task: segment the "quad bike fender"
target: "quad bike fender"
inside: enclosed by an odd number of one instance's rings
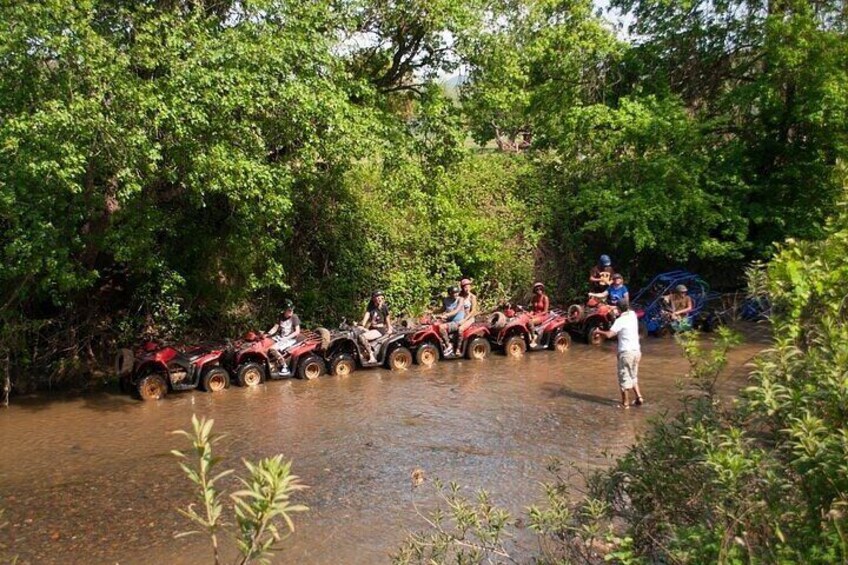
[[[269,366],[267,354],[260,352],[252,351],[248,351],[236,356],[235,366],[237,367],[248,362],[254,362],[267,367]]]
[[[484,326],[472,325],[467,328],[463,333],[463,339],[467,340],[474,337],[485,337],[489,335],[489,330]]]
[[[324,350],[327,358],[343,353],[354,354],[358,354],[359,348],[354,336],[351,331],[350,335],[337,336],[331,339]]]
[[[409,341],[411,345],[416,346],[423,345],[424,342],[433,340],[434,339],[438,339],[439,335],[438,328],[434,325],[430,325],[416,332],[410,336]]]
[[[202,356],[195,360],[193,364],[195,365],[198,371],[200,371],[206,368],[211,366],[220,364],[221,356],[223,352],[219,350],[216,350]]]
[[[144,376],[151,373],[160,373],[166,375],[166,380],[170,385],[170,372],[167,367],[166,363],[160,361],[155,359],[151,359],[141,363],[135,371],[132,378],[132,383],[135,384]]]
[[[515,324],[508,327],[503,330],[501,343],[503,343],[507,340],[513,336],[520,336],[527,343],[529,343],[528,338],[529,333],[527,329],[524,325],[520,324]]]

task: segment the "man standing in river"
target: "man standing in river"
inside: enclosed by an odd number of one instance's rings
[[[643,404],[643,399],[638,384],[638,368],[641,357],[641,353],[638,328],[638,319],[636,313],[630,309],[629,298],[623,298],[617,303],[621,314],[616,320],[609,331],[596,330],[608,339],[618,336],[617,376],[621,394],[621,407],[629,409],[629,390],[633,390],[635,397],[633,404],[638,406]]]

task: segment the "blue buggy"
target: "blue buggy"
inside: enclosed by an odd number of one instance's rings
[[[676,270],[657,275],[631,299],[632,308],[640,318],[640,327],[649,334],[660,335],[673,331],[678,331],[694,327],[702,311],[707,303],[719,296],[716,292],[711,291],[708,284],[696,274],[683,270]],[[693,303],[693,307],[684,320],[672,323],[668,315],[668,305],[664,298],[673,292],[676,286],[681,284],[686,286]]]

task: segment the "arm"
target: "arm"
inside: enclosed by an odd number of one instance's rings
[[[387,330],[387,333],[393,333],[393,328],[390,314],[387,313],[385,317]]]
[[[293,325],[292,332],[286,337],[292,338],[296,338],[300,333],[301,328],[300,327],[300,322],[299,317],[296,317],[293,321]]]
[[[267,335],[272,336],[276,335],[276,334],[279,330],[279,326],[280,325],[276,324],[267,332]]]
[[[543,312],[546,313],[549,311],[549,307],[550,303],[549,297],[547,295],[543,295]]]
[[[470,293],[471,305],[471,310],[468,315],[468,318],[473,320],[475,316],[479,313],[478,308],[478,304],[476,295]]]
[[[598,329],[595,331],[602,335],[607,339],[611,339],[615,337],[621,329],[621,325],[620,320],[622,318],[618,318],[613,324],[611,328],[607,331]]]
[[[588,296],[601,299],[607,299],[609,295],[609,291],[602,291],[604,292],[596,293],[590,292],[589,291]]]
[[[370,317],[368,312],[367,310],[360,324],[360,326],[367,328],[367,325]]]
[[[680,310],[674,312],[674,316],[684,316],[693,310],[693,301],[691,297],[687,296],[687,306]]]
[[[454,316],[462,310],[463,306],[461,301],[457,301],[457,306],[454,310],[447,311],[443,304],[443,311],[442,316],[446,319],[452,318]]]

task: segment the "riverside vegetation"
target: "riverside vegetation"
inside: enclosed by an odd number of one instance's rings
[[[723,328],[710,350],[702,350],[702,341],[692,334],[678,337],[691,368],[684,381],[681,411],[672,418],[656,420],[645,435],[608,469],[586,477],[586,493],[575,493],[570,480],[553,464],[554,480],[544,485],[544,502],[529,508],[523,522],[535,533],[534,549],[516,547],[517,521],[482,492],[477,502],[466,499],[455,485],[442,492],[444,506],[427,518],[431,528],[410,536],[394,557],[396,563],[566,562],[613,563],[848,563],[848,408],[848,301],[843,283],[848,279],[848,211],[844,206],[823,241],[786,243],[767,267],[766,278],[756,277],[754,282],[765,283],[773,301],[773,346],[756,358],[749,384],[739,398],[727,403],[716,393],[716,384],[726,363],[726,353],[739,337]]]
[[[112,353],[144,336],[166,339],[211,338],[267,325],[284,296],[294,298],[305,321],[332,325],[359,312],[371,288],[383,288],[395,312],[416,313],[458,275],[473,277],[487,303],[520,296],[534,279],[544,279],[562,303],[582,293],[587,267],[600,252],[610,252],[632,282],[671,265],[687,265],[720,285],[738,285],[746,262],[769,257],[773,242],[795,237],[817,240],[843,191],[848,99],[846,12],[838,0],[612,1],[612,9],[635,15],[630,33],[617,33],[587,0],[317,0],[132,0],[5,2],[0,10],[0,368],[8,391],[92,386],[109,378]],[[462,69],[459,90],[446,93],[436,78]]]
[[[616,34],[585,0],[490,1],[472,0],[312,0],[182,1],[51,0],[0,6],[0,363],[6,392],[101,382],[115,345],[147,336],[176,339],[266,324],[283,296],[295,297],[306,320],[331,323],[358,311],[369,289],[382,286],[396,311],[419,312],[444,285],[461,274],[475,278],[488,302],[519,295],[535,277],[550,281],[561,300],[580,293],[586,268],[600,251],[610,251],[631,279],[672,263],[686,265],[725,285],[738,284],[747,261],[771,258],[767,278],[774,308],[774,346],[758,359],[749,388],[729,406],[711,388],[732,338],[725,333],[710,354],[693,356],[692,385],[679,415],[657,425],[610,470],[589,478],[586,498],[569,496],[564,477],[545,487],[547,501],[531,509],[527,522],[539,534],[542,561],[617,559],[622,562],[845,562],[848,558],[848,402],[845,282],[848,278],[848,216],[844,210],[848,119],[848,12],[838,0],[612,0],[611,7],[635,15],[630,35]],[[450,488],[442,493],[450,512],[397,551],[398,561],[513,559],[506,533],[515,524],[484,495],[474,504]],[[262,548],[279,531],[254,528],[255,509],[236,506],[237,522],[249,547]],[[433,79],[462,66],[468,74],[454,102]],[[263,469],[282,481],[282,459],[247,467],[251,476]],[[219,514],[186,513],[208,532]],[[204,509],[221,508],[205,474]],[[469,146],[468,139],[497,145],[497,152]]]
[[[305,488],[296,476],[291,474],[291,462],[284,462],[281,454],[255,462],[243,461],[248,473],[248,478],[237,478],[242,488],[229,495],[237,528],[234,539],[240,557],[233,562],[242,565],[256,561],[266,563],[273,554],[281,549],[284,528],[294,532],[292,514],[308,510],[307,506],[290,503],[291,495]],[[232,469],[221,471],[215,469],[220,460],[212,455],[213,446],[224,436],[213,434],[214,420],[192,415],[192,431],[181,430],[173,432],[185,437],[191,442],[197,465],[192,467],[190,454],[175,450],[171,453],[181,459],[180,468],[197,488],[201,509],[199,513],[195,508],[195,502],[179,512],[201,529],[182,532],[178,537],[202,534],[208,535],[212,548],[213,562],[217,565],[222,561],[219,536],[229,524],[218,483],[233,473]]]

